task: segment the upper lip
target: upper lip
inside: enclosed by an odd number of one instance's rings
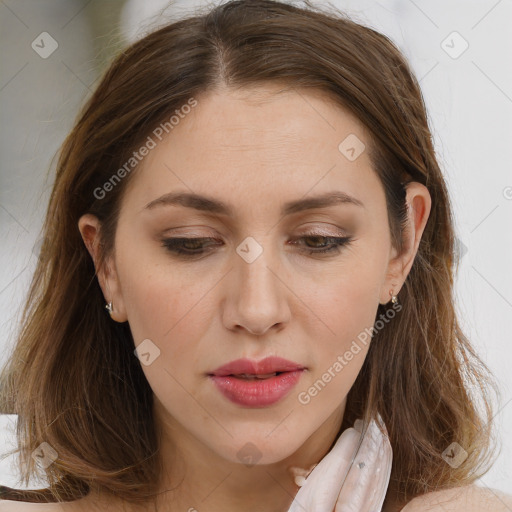
[[[262,375],[277,372],[281,372],[301,370],[305,369],[302,365],[285,359],[280,357],[267,357],[260,361],[255,361],[248,359],[238,359],[221,366],[208,375],[222,376],[243,374]]]

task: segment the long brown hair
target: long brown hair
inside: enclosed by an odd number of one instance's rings
[[[357,117],[369,131],[371,162],[385,189],[392,243],[402,249],[401,230],[406,219],[405,182],[418,181],[427,187],[432,199],[431,211],[413,266],[398,297],[403,308],[393,321],[374,334],[365,362],[348,396],[342,431],[362,417],[367,421],[379,412],[388,430],[394,457],[387,502],[404,504],[416,496],[434,490],[472,483],[490,469],[492,412],[489,390],[499,392],[487,367],[474,352],[457,319],[453,291],[456,258],[452,214],[447,189],[436,158],[420,86],[398,48],[384,35],[351,20],[341,12],[329,12],[307,2],[301,7],[269,0],[234,0],[161,27],[118,54],[80,114],[59,155],[55,180],[43,228],[43,245],[23,313],[22,327],[15,349],[2,374],[2,411],[18,415],[19,468],[25,484],[37,472],[31,453],[44,441],[56,450],[58,457],[46,470],[49,490],[5,492],[5,498],[35,501],[75,500],[92,487],[134,503],[147,503],[154,494],[161,469],[152,410],[152,391],[133,352],[134,342],[128,324],[112,322],[104,308],[105,303],[92,260],[78,230],[78,218],[89,212],[101,220],[101,265],[112,250],[122,195],[131,178],[129,172],[104,195],[97,192],[129,159],[155,129],[189,101],[220,86],[239,89],[277,81],[297,90],[321,90]],[[441,453],[454,441],[469,454],[457,468],[447,464]],[[379,305],[378,315],[387,310]]]

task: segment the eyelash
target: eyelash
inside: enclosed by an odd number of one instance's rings
[[[209,251],[202,250],[193,252],[182,247],[188,242],[213,240],[215,239],[206,237],[196,238],[189,238],[175,237],[175,238],[162,239],[162,246],[166,248],[167,250],[180,256],[188,257],[199,256]],[[319,249],[305,249],[305,252],[311,255],[320,254],[338,254],[342,248],[349,245],[353,239],[352,237],[336,237],[313,234],[309,234],[295,240],[302,240],[310,238],[320,238],[331,242],[327,248]]]

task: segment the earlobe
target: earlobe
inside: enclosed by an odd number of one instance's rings
[[[106,301],[105,308],[110,315],[111,319],[117,322],[122,323],[127,321],[127,316],[125,310],[116,270],[112,263],[108,260],[105,264],[105,267],[97,274],[100,285],[104,293],[104,297]]]

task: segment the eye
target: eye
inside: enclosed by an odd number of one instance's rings
[[[206,252],[203,248],[206,246],[205,242],[216,240],[212,238],[169,238],[162,240],[162,245],[169,250],[169,251],[179,255],[188,256],[200,255]],[[208,244],[211,245],[220,245],[218,244]]]
[[[162,246],[172,253],[180,256],[187,257],[199,256],[212,251],[212,246],[222,245],[222,242],[216,239],[207,237],[205,238],[192,238],[177,237],[162,239]],[[291,243],[294,245],[302,245],[304,251],[311,255],[332,253],[335,254],[339,253],[342,247],[347,245],[354,239],[351,237],[331,237],[312,233],[295,239]],[[313,241],[313,245],[305,244],[300,244],[296,241],[309,241]]]
[[[348,245],[352,241],[352,237],[335,237],[313,234],[309,234],[297,239],[298,240],[313,240],[313,246],[306,244],[306,252],[312,254],[339,253],[342,247]],[[317,246],[315,242],[323,242],[323,244],[319,243]]]

